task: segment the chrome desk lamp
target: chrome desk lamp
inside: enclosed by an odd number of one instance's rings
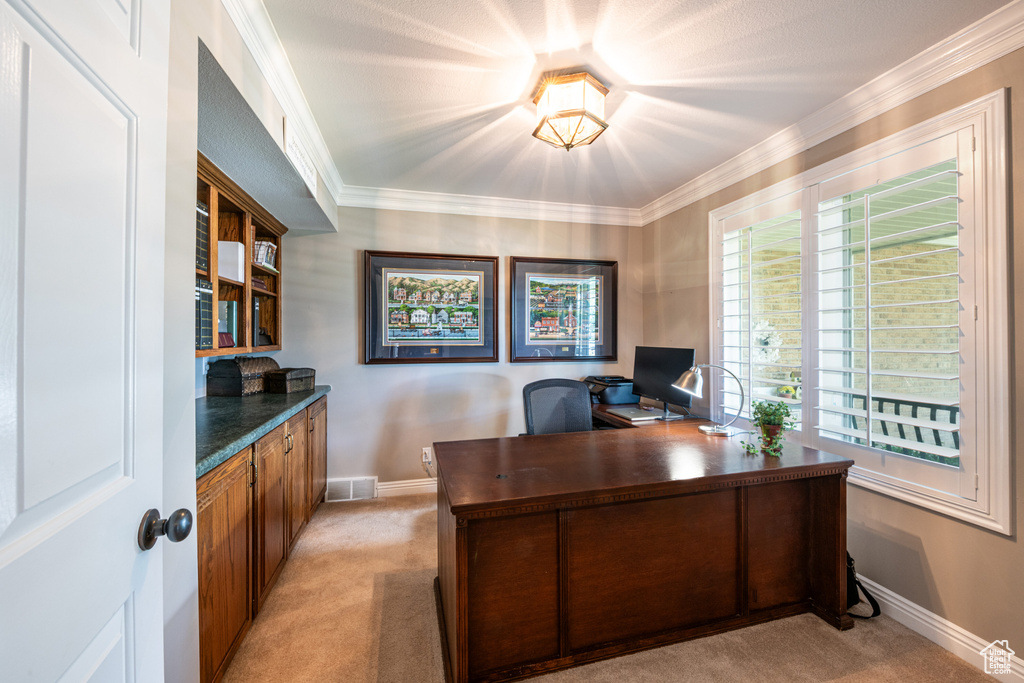
[[[736,414],[729,422],[723,425],[714,424],[710,425],[702,425],[698,428],[702,433],[714,436],[730,437],[740,432],[729,427],[740,415],[745,399],[745,394],[742,383],[735,374],[723,366],[714,364],[696,364],[681,375],[673,384],[674,387],[698,398],[702,398],[703,379],[700,368],[719,368],[733,377],[739,385],[741,394],[740,404]]]

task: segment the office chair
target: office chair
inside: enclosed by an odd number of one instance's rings
[[[523,387],[524,409],[528,435],[585,431],[591,431],[592,425],[590,392],[586,384],[579,381],[566,379],[546,379],[530,383]]]

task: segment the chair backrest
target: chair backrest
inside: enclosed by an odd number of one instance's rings
[[[546,434],[583,431],[592,430],[591,404],[590,393],[586,384],[577,380],[561,379],[546,379],[530,383],[523,388],[524,408],[528,434]]]

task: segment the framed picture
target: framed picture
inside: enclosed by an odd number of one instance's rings
[[[617,261],[570,260],[512,257],[510,358],[512,362],[575,361],[608,361],[617,359]]]
[[[498,257],[406,253],[402,252],[364,251],[365,278],[364,360],[369,363],[497,362],[497,323],[496,312],[498,269]]]

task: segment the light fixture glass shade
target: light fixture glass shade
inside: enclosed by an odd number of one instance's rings
[[[690,395],[700,398],[702,397],[703,379],[700,367],[694,366],[682,374],[672,385]]]
[[[534,101],[537,106],[538,122],[533,135],[539,139],[567,150],[573,147],[588,144],[598,137],[607,127],[604,117],[604,102],[608,89],[587,72],[553,77],[542,82]]]

